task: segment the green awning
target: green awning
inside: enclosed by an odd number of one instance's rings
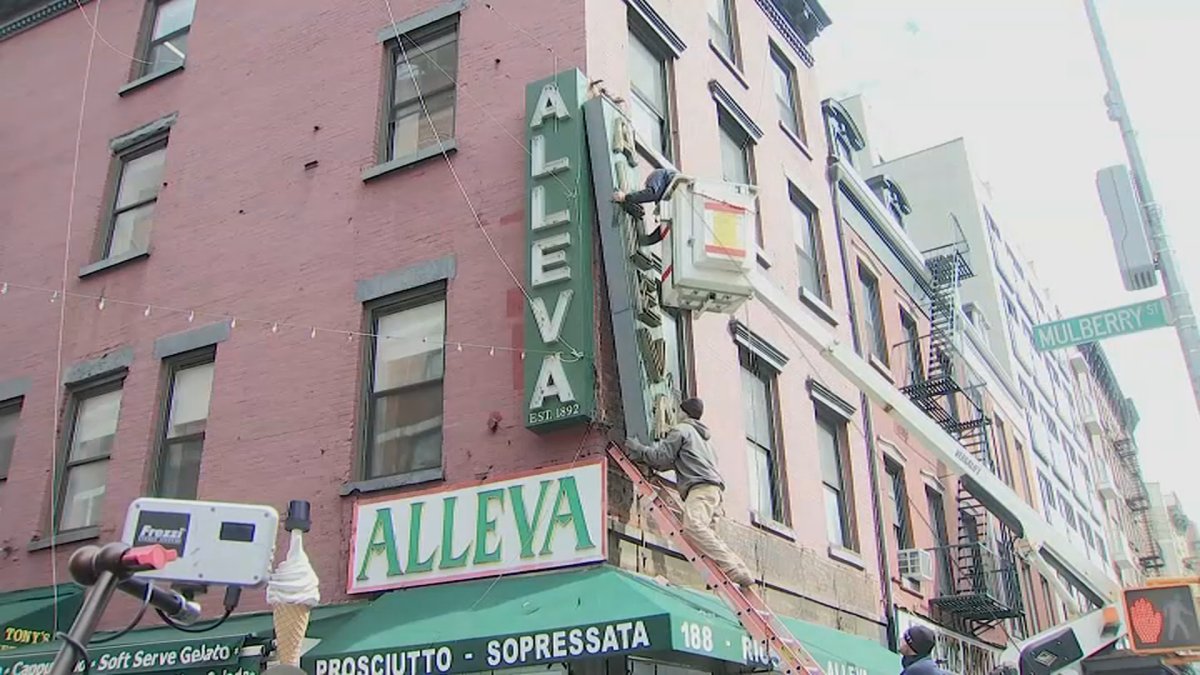
[[[393,591],[377,599],[303,657],[302,666],[313,675],[446,675],[624,654],[662,654],[673,651],[758,668],[763,666],[754,645],[728,608],[714,596],[656,582],[612,566],[604,565],[585,569],[489,579]],[[833,671],[869,675],[893,675],[900,670],[898,657],[876,643],[813,625],[811,631],[796,637],[822,642],[811,649],[820,661],[856,665],[860,670]],[[832,632],[836,640],[820,631]]]
[[[173,675],[256,675],[262,668],[262,657],[242,657],[243,647],[265,644],[273,638],[273,617],[269,612],[233,616],[214,630],[201,633],[188,633],[164,626],[135,630],[111,642],[89,645],[90,673],[111,675],[168,671]],[[62,642],[56,641],[48,644],[0,652],[0,675],[45,675]],[[320,638],[337,629],[361,604],[327,606],[314,608],[308,632],[309,637]],[[95,637],[103,638],[105,634],[101,633]]]
[[[83,588],[73,584],[62,584],[56,587],[43,587],[5,593],[0,593],[0,652],[31,645],[44,644],[52,639],[57,626],[57,630],[68,630],[82,604]]]

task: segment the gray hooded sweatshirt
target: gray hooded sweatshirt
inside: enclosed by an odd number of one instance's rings
[[[711,435],[707,427],[698,420],[686,419],[669,431],[662,440],[648,445],[633,439],[627,441],[627,453],[633,460],[642,462],[659,471],[675,470],[677,475],[677,486],[684,499],[693,487],[705,484],[714,485],[724,489],[725,485],[722,477],[718,470],[715,454],[709,442]]]

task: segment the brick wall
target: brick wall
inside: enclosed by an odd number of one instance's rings
[[[445,162],[439,157],[364,184],[360,172],[374,163],[383,56],[375,34],[389,22],[383,0],[336,7],[269,1],[250,3],[197,3],[186,69],[119,98],[116,92],[128,79],[130,60],[97,41],[88,84],[67,265],[69,291],[195,311],[196,317],[110,303],[100,312],[93,301],[67,300],[61,354],[66,365],[119,346],[133,347],[105,500],[101,540],[116,539],[129,501],[142,493],[158,407],[160,365],[152,353],[154,339],[230,315],[240,317],[230,340],[219,345],[199,494],[202,499],[264,502],[283,509],[290,498],[311,499],[315,526],[307,543],[329,601],[343,597],[351,501],[338,493],[352,473],[361,341],[322,333],[311,339],[308,326],[360,330],[363,312],[355,299],[355,281],[453,253],[458,263],[448,291],[448,340],[520,348],[523,315],[514,285],[481,234]],[[0,43],[0,76],[10,94],[0,113],[4,158],[0,160],[0,275],[6,281],[53,289],[61,280],[77,121],[91,29],[73,11]],[[455,168],[504,259],[521,275],[525,261],[524,87],[553,72],[547,48],[583,66],[583,8],[566,0],[502,3],[499,12],[471,2],[461,20]],[[51,421],[62,394],[54,387],[60,300],[13,288],[2,299],[0,379],[30,377],[9,480],[0,484],[0,590],[51,583],[51,552],[26,550],[31,538],[42,533],[50,496]],[[470,349],[447,352],[445,386],[445,472],[451,484],[572,459],[580,448],[581,428],[540,437],[523,429],[519,353]],[[180,115],[171,135],[149,258],[79,280],[76,272],[90,260],[110,163],[109,139],[174,111]],[[86,4],[105,40],[124,52],[134,51],[142,2]],[[391,1],[399,21],[437,5],[436,0]],[[245,611],[264,607],[262,591],[250,591],[241,600]],[[274,334],[254,318],[298,324]],[[56,552],[60,579],[72,545]],[[502,417],[497,432],[489,432],[487,421],[493,410]]]

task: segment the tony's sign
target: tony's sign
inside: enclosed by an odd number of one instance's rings
[[[605,497],[604,463],[593,462],[481,484],[360,502],[355,505],[350,552],[348,593],[360,593],[601,561],[606,558]]]
[[[587,160],[585,130],[581,107],[588,83],[582,73],[573,69],[528,85],[526,94],[528,150],[526,211],[528,254],[526,285],[530,296],[526,311],[524,340],[527,352],[524,368],[526,426],[531,429],[553,428],[593,418],[595,378],[592,359],[594,325],[591,176]]]

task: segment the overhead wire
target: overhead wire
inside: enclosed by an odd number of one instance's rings
[[[89,21],[91,33],[84,74],[74,143],[70,184],[68,195],[60,284],[60,291],[65,294],[69,277],[70,256],[83,130],[91,75],[98,33],[98,25],[102,0],[96,0],[95,21]],[[66,323],[66,305],[65,301],[60,307],[56,340],[55,359],[54,395],[50,397],[53,422],[50,429],[51,483],[57,489],[59,478],[59,446],[58,431],[61,420],[58,393],[63,371],[63,358]],[[52,614],[52,622],[56,633],[59,625],[59,597],[57,545],[59,511],[56,500],[51,500],[49,525],[50,559],[54,606]],[[86,665],[86,650],[80,645],[74,645],[84,656]],[[81,13],[86,16],[80,5]]]

